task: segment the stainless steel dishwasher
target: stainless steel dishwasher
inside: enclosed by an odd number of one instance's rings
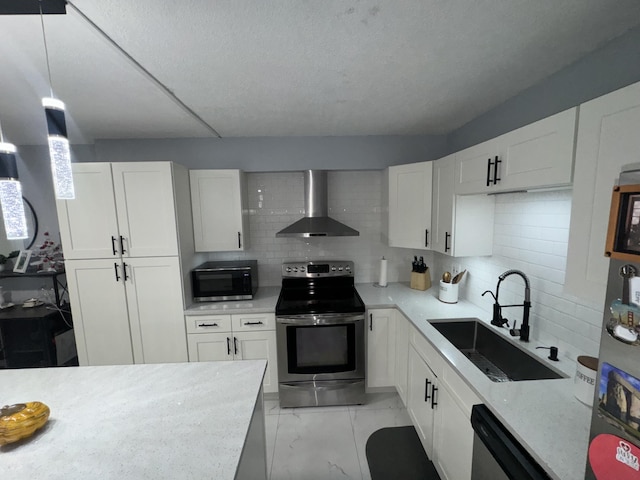
[[[485,405],[474,405],[472,409],[471,422],[475,433],[474,437],[471,480],[549,480],[550,478],[542,468],[504,427]]]

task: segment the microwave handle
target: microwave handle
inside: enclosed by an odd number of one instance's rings
[[[238,249],[242,248],[241,239],[241,232],[239,232],[237,233],[238,237]]]

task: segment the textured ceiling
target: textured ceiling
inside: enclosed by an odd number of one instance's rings
[[[55,96],[67,103],[70,138],[76,144],[107,138],[211,137],[213,128],[223,136],[300,136],[442,134],[453,130],[555,72],[640,23],[640,2],[633,0],[279,0],[267,2],[260,0],[71,0],[73,4],[188,107],[181,107],[68,5],[68,14],[44,17]],[[50,94],[39,16],[1,16],[0,21],[0,120],[7,140],[17,144],[44,144],[46,131],[39,98]],[[189,108],[205,121],[208,128],[188,112]]]

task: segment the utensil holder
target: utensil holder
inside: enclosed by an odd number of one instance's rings
[[[417,272],[411,272],[410,288],[423,291],[428,290],[431,286],[431,282],[430,275],[428,267],[427,270],[421,273]]]
[[[441,280],[440,283],[439,296],[439,300],[444,303],[456,304],[458,301],[459,284],[448,283]]]

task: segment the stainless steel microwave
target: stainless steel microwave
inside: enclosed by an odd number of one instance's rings
[[[193,294],[194,302],[239,300],[249,300],[253,298],[258,288],[258,269],[256,260],[239,260],[235,261],[213,261],[207,262],[192,270],[191,274]]]

